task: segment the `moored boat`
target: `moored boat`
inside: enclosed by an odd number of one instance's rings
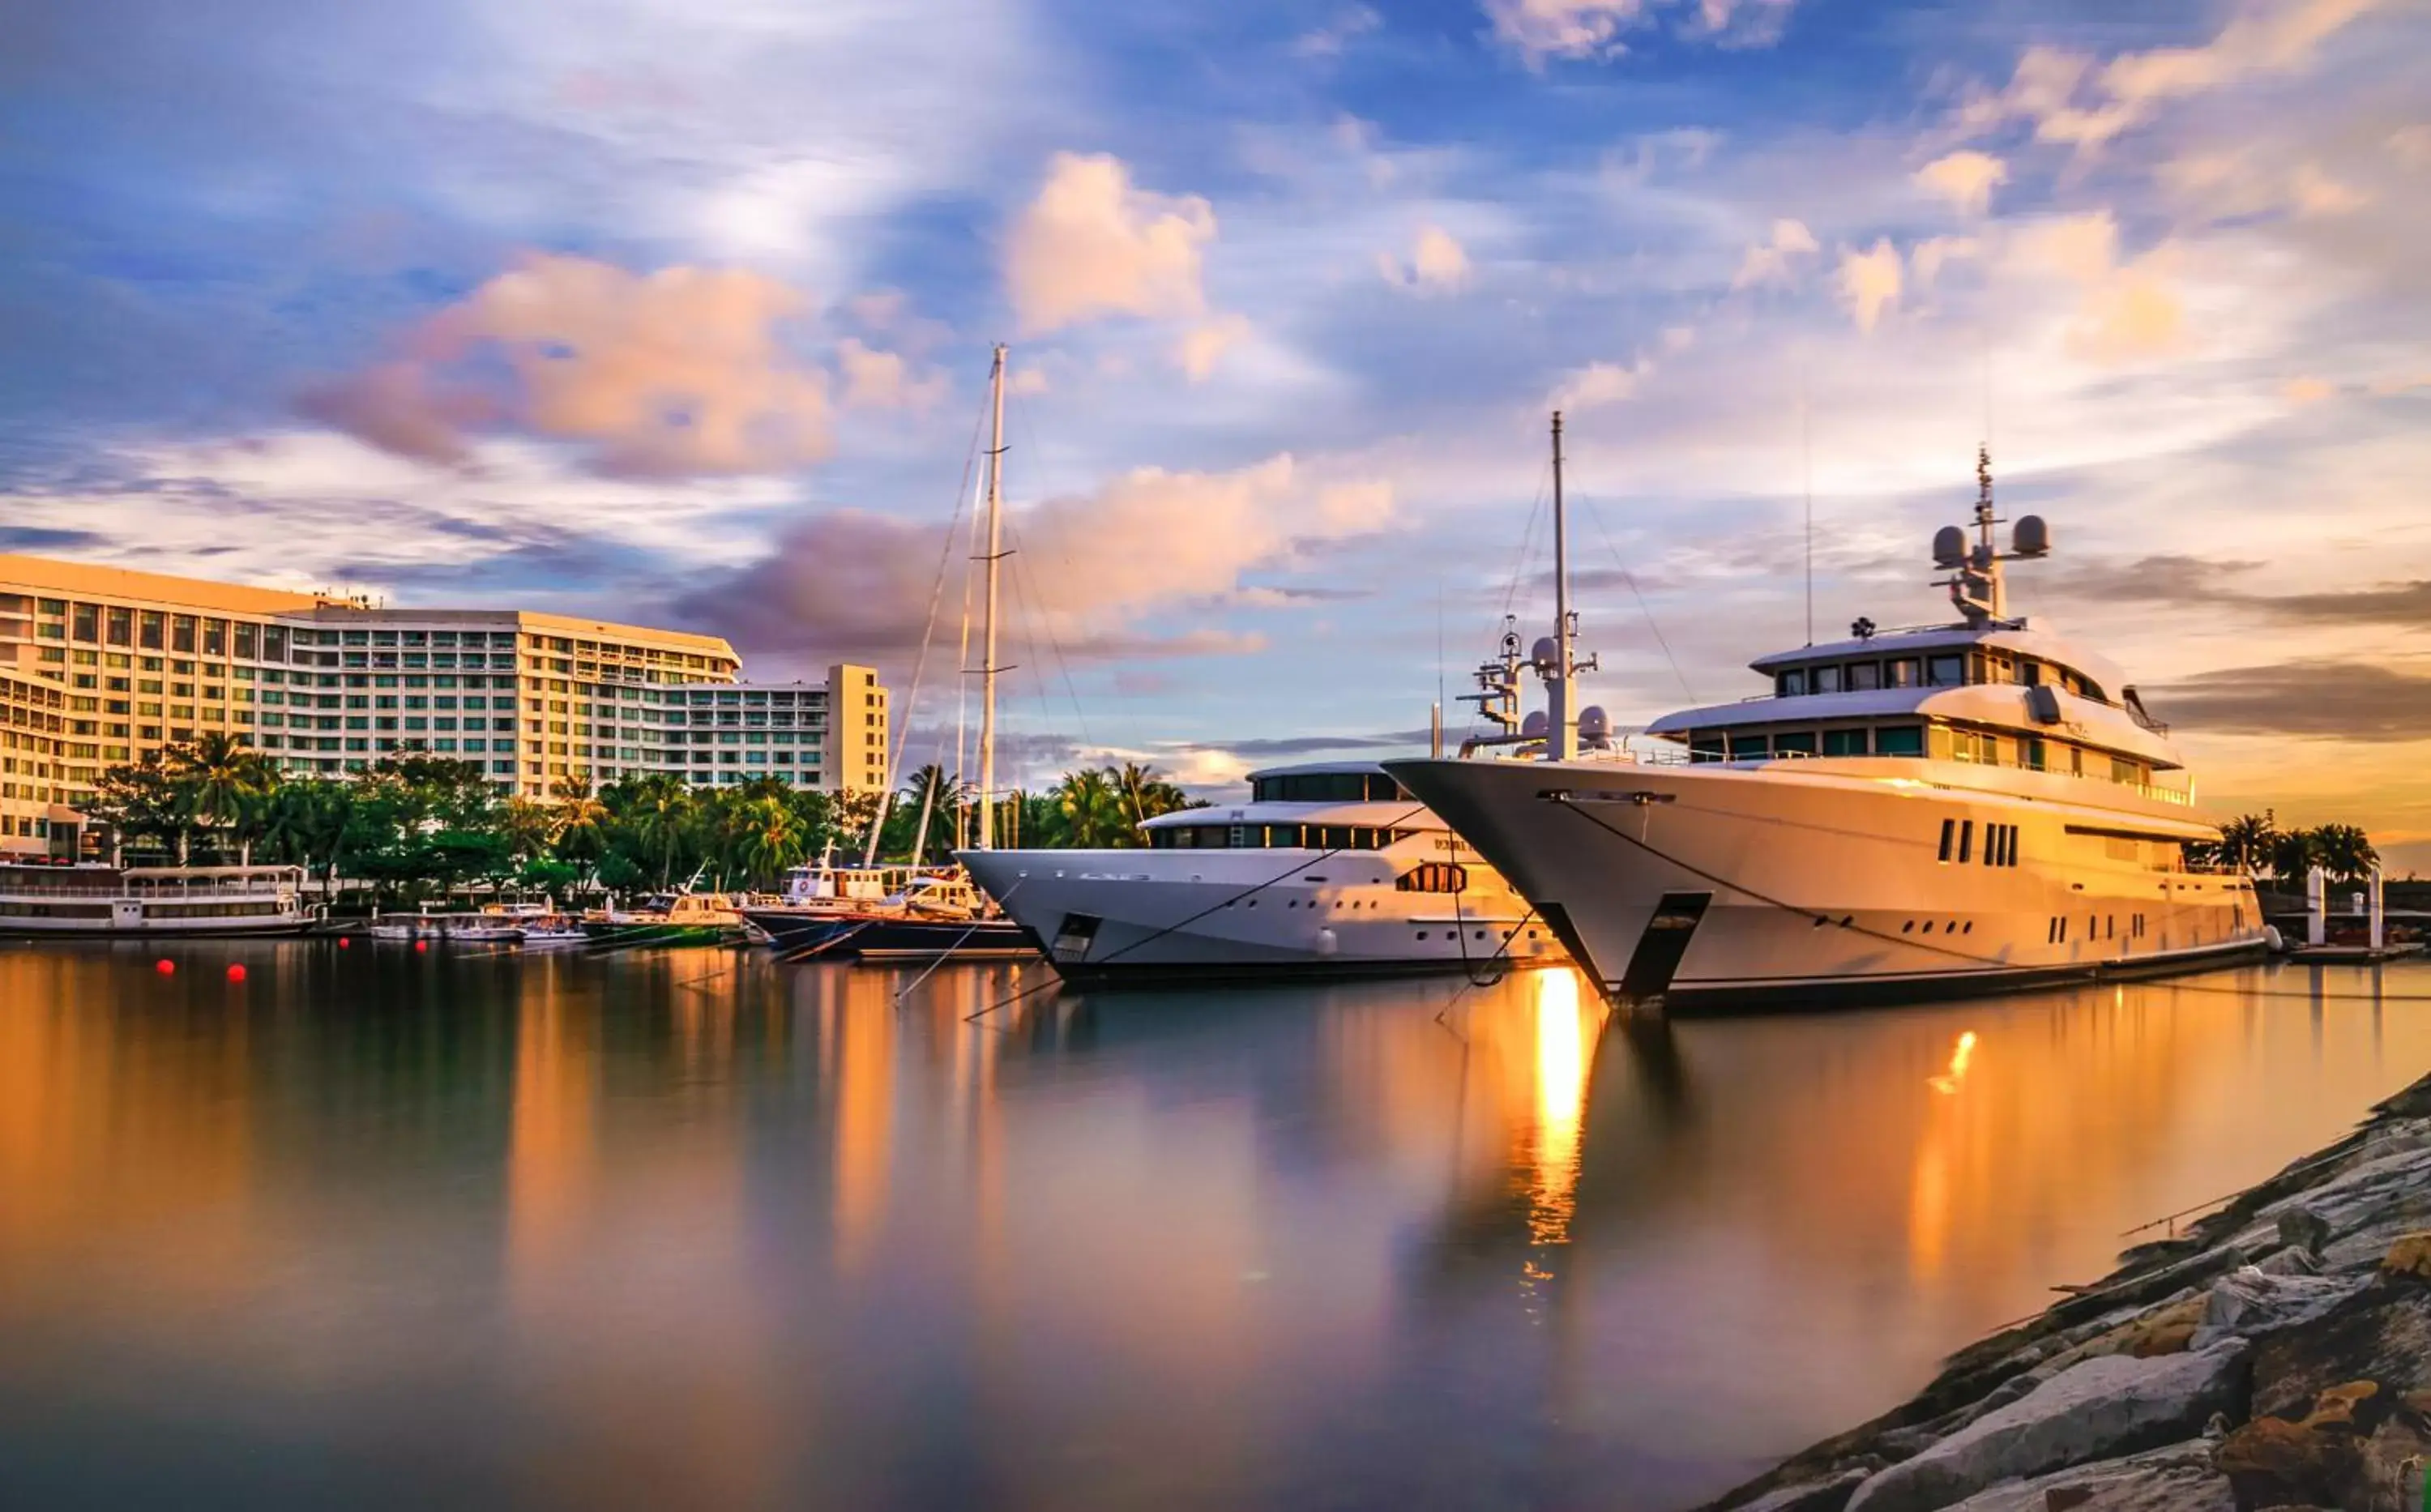
[[[1483,859],[1374,762],[1315,763],[1251,773],[1249,802],[1158,815],[1137,827],[1144,845],[1132,848],[964,851],[959,858],[1002,908],[1034,935],[1058,972],[1076,983],[1232,982],[1328,976],[1378,976],[1551,965],[1562,959],[1558,942]]]
[[[1563,604],[1534,660],[1551,703],[1538,761],[1389,761],[1384,765],[1507,875],[1613,1001],[1682,1007],[1802,1006],[1953,996],[2103,977],[2186,972],[2261,953],[2267,936],[2251,879],[2189,857],[2218,839],[2218,829],[2195,810],[2183,757],[2118,671],[2041,623],[2009,613],[2003,564],[2047,555],[2050,531],[2036,516],[2018,520],[2007,553],[1996,549],[1989,461],[1981,458],[1973,538],[1953,526],[1934,543],[1959,621],[1886,632],[1861,619],[1848,640],[1768,655],[1752,664],[1771,684],[1764,697],[1668,714],[1648,727],[1657,749],[1596,748],[1601,733],[1568,716],[1575,628]]]
[[[290,865],[128,867],[77,864],[0,864],[0,935],[59,937],[260,935],[301,932],[314,921],[311,909],[303,901],[304,871]]]
[[[610,946],[700,947],[742,944],[747,937],[743,913],[725,894],[683,891],[652,899],[637,909],[602,909],[587,915],[581,924],[591,942]]]
[[[417,912],[375,915],[368,927],[368,932],[376,941],[504,945],[519,943],[526,933],[521,922],[510,916],[489,912],[450,912],[427,910]]]

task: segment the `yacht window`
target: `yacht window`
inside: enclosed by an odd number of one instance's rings
[[[1869,691],[1876,689],[1881,685],[1881,665],[1870,661],[1848,664],[1846,671],[1846,686],[1849,691]]]
[[[2132,760],[2114,756],[2112,760],[2112,781],[2135,785],[2143,781],[2143,773],[2138,764]]]
[[[1456,864],[1431,862],[1422,864],[1397,879],[1396,889],[1406,892],[1460,893],[1467,889],[1467,875],[1464,867]]]
[[[1938,853],[1938,860],[1946,863],[1952,859],[1956,820],[1945,818],[1941,822]]]
[[[1934,655],[1927,660],[1928,684],[1932,686],[1955,686],[1964,684],[1966,660],[1961,654]]]
[[[2041,664],[2031,659],[2021,658],[2017,664],[2017,680],[2020,684],[2029,686],[2039,685],[2043,680]]]
[[[1956,860],[1962,864],[1968,863],[1970,859],[1974,825],[1972,819],[1961,822]]]
[[[2040,771],[2046,768],[2046,743],[2042,738],[2034,736],[2020,737],[2021,758],[2020,764],[2031,770]]]
[[[1898,688],[1913,687],[1920,684],[1919,661],[1913,658],[1901,658],[1888,661],[1885,664],[1887,686]]]
[[[1807,671],[1803,668],[1793,668],[1779,673],[1777,680],[1778,697],[1787,697],[1804,696],[1807,692]]]
[[[1862,728],[1825,731],[1822,734],[1822,754],[1829,756],[1858,756],[1869,754],[1868,731]]]
[[[1813,669],[1812,680],[1813,691],[1818,694],[1833,694],[1842,691],[1842,669],[1837,664],[1819,666]]]
[[[1874,752],[1879,755],[1918,757],[1924,755],[1924,742],[1922,726],[1884,726],[1874,731]]]
[[[1775,755],[1790,755],[1812,756],[1817,750],[1817,738],[1813,731],[1777,732],[1773,737],[1773,748]]]
[[[1726,743],[1724,735],[1718,731],[1692,733],[1689,741],[1690,762],[1713,762],[1724,760],[1726,753]]]
[[[1732,760],[1760,760],[1769,755],[1768,737],[1762,733],[1732,735],[1729,740],[1729,755]]]

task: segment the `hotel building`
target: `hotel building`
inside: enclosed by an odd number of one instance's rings
[[[365,598],[283,592],[0,553],[0,854],[65,849],[102,769],[218,731],[261,749],[289,773],[339,777],[399,751],[418,750],[472,763],[509,792],[543,798],[558,784],[669,771],[697,784],[733,783],[763,776],[830,791],[884,785],[889,697],[870,667],[830,666],[826,684],[740,684],[734,650],[721,638],[526,611],[411,610],[374,604]]]

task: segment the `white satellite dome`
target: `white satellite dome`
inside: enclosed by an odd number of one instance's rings
[[[1611,737],[1611,723],[1607,713],[1601,706],[1590,705],[1581,711],[1576,727],[1580,739],[1589,747],[1601,748],[1609,745]]]
[[[1521,734],[1524,738],[1540,739],[1547,735],[1550,728],[1549,716],[1546,712],[1540,710],[1526,714],[1521,726]]]

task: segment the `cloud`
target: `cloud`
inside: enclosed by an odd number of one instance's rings
[[[1837,278],[1838,292],[1861,332],[1871,333],[1885,311],[1897,306],[1903,290],[1903,263],[1898,252],[1887,240],[1878,240],[1873,249],[1861,253],[1850,247],[1842,250]]]
[[[1670,0],[1484,0],[1484,11],[1492,22],[1496,39],[1517,52],[1530,68],[1541,68],[1548,59],[1610,59],[1624,52],[1619,34],[1650,20],[1653,10]],[[1681,36],[1727,47],[1762,47],[1779,41],[1795,0],[1695,0]]]
[[[852,407],[926,409],[942,398],[947,384],[943,373],[917,379],[912,378],[905,359],[900,354],[870,348],[856,339],[847,337],[838,345],[835,356],[846,384],[844,402]]]
[[[1369,6],[1359,4],[1347,8],[1333,21],[1296,39],[1290,49],[1293,56],[1307,59],[1328,59],[1339,56],[1350,41],[1378,29],[1383,24],[1381,14]]]
[[[2156,714],[2177,726],[2207,733],[2310,737],[2377,743],[2431,740],[2431,678],[2412,676],[2374,663],[2322,659],[2215,670],[2166,684],[2151,701]]]
[[[1988,210],[1992,191],[2008,179],[2008,170],[2003,160],[1979,151],[1958,150],[1936,160],[1918,170],[1913,178],[1919,185],[1949,200],[1963,215],[1981,215]]]
[[[1749,246],[1731,285],[1735,290],[1770,282],[1789,283],[1793,276],[1792,259],[1818,252],[1820,248],[1809,229],[1799,220],[1784,218],[1774,221],[1768,241]]]
[[[2337,391],[2335,385],[2320,378],[2308,376],[2300,376],[2283,384],[2282,393],[2290,402],[2299,406],[2308,406],[2333,396]]]
[[[1247,317],[1237,314],[1226,314],[1196,326],[1185,331],[1176,349],[1175,360],[1193,382],[1201,381],[1209,376],[1226,350],[1252,334],[1252,327]]]
[[[2419,169],[2431,166],[2431,124],[2419,124],[2394,130],[2384,140],[2388,150],[2406,166]]]
[[[2331,178],[2317,163],[2308,161],[2299,165],[2292,175],[2289,189],[2291,200],[2298,214],[2307,216],[2328,216],[2348,214],[2371,203],[2370,194]]]
[[[1485,10],[1498,40],[1516,49],[1533,68],[1551,58],[1580,59],[1613,56],[1621,50],[1617,39],[1621,30],[1641,21],[1647,8],[1647,0],[1485,0]]]
[[[2183,301],[2171,280],[2177,250],[2166,244],[2130,263],[2119,263],[2116,218],[2106,210],[2047,221],[2023,230],[2011,243],[2013,257],[2024,268],[2071,280],[2082,287],[2078,309],[2065,330],[2064,343],[2072,354],[2097,363],[2131,362],[2164,356],[2182,345],[2187,332]]]
[[[1379,530],[1393,517],[1392,488],[1379,480],[1336,476],[1281,454],[1230,473],[1134,469],[1093,491],[1008,511],[1006,535],[1016,554],[1003,575],[1030,630],[1050,636],[1068,653],[1097,656],[1234,652],[1255,643],[1210,627],[1167,639],[1136,634],[1137,622],[1160,609],[1223,604],[1237,598],[1245,573],[1287,564],[1310,546]],[[684,613],[755,650],[904,658],[918,647],[945,545],[943,529],[855,510],[830,510],[783,529],[765,559],[704,585],[683,600]],[[960,601],[949,581],[946,601]]]
[[[752,271],[676,266],[642,276],[587,257],[533,254],[419,324],[402,341],[403,355],[347,378],[310,386],[298,399],[303,412],[396,455],[450,466],[467,462],[476,431],[507,428],[583,445],[588,465],[603,473],[648,477],[774,472],[797,468],[825,457],[830,443],[827,383],[821,371],[798,363],[779,338],[783,324],[804,313],[805,298],[780,282]]]
[[[1430,225],[1420,230],[1407,263],[1392,253],[1379,254],[1379,272],[1390,283],[1423,294],[1449,292],[1466,283],[1472,269],[1467,252],[1460,243],[1441,227]]]
[[[1936,236],[1920,243],[1911,248],[1909,261],[1920,287],[1928,288],[1935,283],[1943,266],[1949,262],[1976,258],[1983,252],[1983,244],[1977,238]]]
[[[1642,359],[1629,366],[1600,361],[1568,374],[1548,398],[1548,407],[1575,412],[1623,402],[1635,396],[1640,385],[1653,371],[1651,362]]]
[[[2301,69],[2328,37],[2382,5],[2383,0],[2277,0],[2249,7],[2205,44],[2121,54],[2099,66],[2087,55],[2038,43],[2023,52],[2008,87],[1996,92],[1979,91],[1961,108],[1961,124],[1970,130],[1988,130],[2014,119],[2032,123],[2037,141],[2094,148],[2152,119],[2161,105],[2263,76]]]
[[[1046,180],[1012,229],[1006,255],[1007,290],[1023,333],[1042,334],[1103,316],[1189,317],[1203,311],[1202,246],[1216,238],[1216,221],[1210,203],[1196,195],[1169,196],[1133,188],[1127,164],[1109,155],[1055,154]]]

